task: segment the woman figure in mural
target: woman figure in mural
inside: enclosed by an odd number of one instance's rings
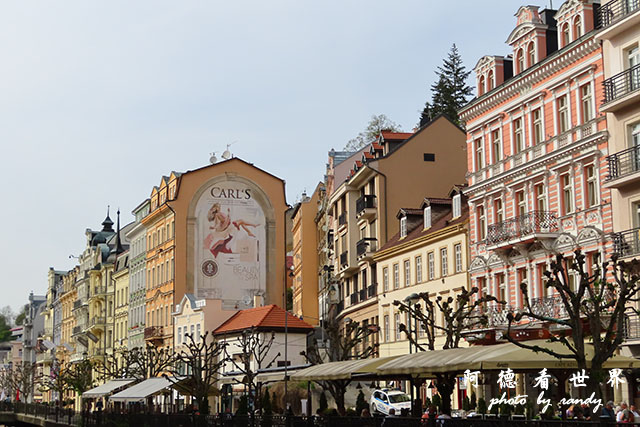
[[[237,230],[243,229],[249,237],[256,237],[255,234],[250,231],[249,227],[257,228],[257,224],[252,224],[240,219],[233,221],[231,219],[230,211],[228,208],[226,214],[221,212],[221,207],[219,203],[214,203],[208,213],[208,220],[212,223],[209,228],[213,231],[214,235],[218,238],[213,244],[210,249],[211,253],[217,258],[218,253],[232,253],[232,251],[228,245],[234,236],[235,233],[231,225]]]

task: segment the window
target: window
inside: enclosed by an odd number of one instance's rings
[[[484,168],[484,163],[483,148],[482,139],[478,138],[480,139],[476,139],[475,143],[476,159],[476,171],[480,170],[480,169]]]
[[[458,273],[462,272],[463,270],[462,252],[462,248],[461,244],[456,244],[454,245],[455,265],[455,272]]]
[[[574,31],[574,39],[579,39],[582,35],[582,29],[581,16],[579,15],[575,17],[573,26],[574,28],[573,33]]]
[[[500,137],[500,130],[494,130],[491,135],[492,135],[492,146],[493,158],[493,162],[497,162],[502,160],[501,142]]]
[[[407,221],[406,216],[400,218],[400,238],[402,238],[406,237],[407,233]]]
[[[178,327],[177,332],[178,344],[181,344],[182,342],[182,337],[181,332],[182,334],[182,328],[180,327]]]
[[[490,72],[489,70],[487,81],[487,91],[489,91],[493,89],[494,85],[494,74],[492,70]]]
[[[485,80],[484,76],[481,76],[479,80],[478,89],[478,94],[481,95],[484,93]]]
[[[517,73],[523,72],[525,68],[524,55],[524,49],[520,49],[517,54],[516,56],[517,60]]]
[[[395,313],[394,317],[395,329],[395,339],[396,341],[400,340],[401,333],[400,332],[400,323],[401,325],[400,318],[400,313]]]
[[[524,191],[519,191],[515,193],[516,197],[517,211],[519,216],[523,216],[525,215],[527,211],[526,206],[526,200]]]
[[[533,66],[536,62],[535,53],[535,46],[534,42],[530,42],[528,46],[527,54],[528,58],[528,65],[529,67]]]
[[[423,216],[424,228],[427,229],[431,227],[431,208],[432,207],[428,206],[424,208]]]
[[[388,291],[389,287],[389,271],[388,267],[384,267],[386,268],[383,268],[383,291],[386,292]]]
[[[486,220],[484,206],[478,206],[477,211],[478,222],[477,223],[477,232],[480,240],[484,240],[486,237]]]
[[[522,117],[514,120],[513,127],[514,125],[514,133],[515,153],[520,153],[524,148],[524,140],[522,124]]]
[[[546,198],[544,185],[543,183],[535,185],[536,208],[537,210],[542,212],[547,210],[546,207]]]
[[[533,127],[534,139],[535,145],[543,141],[542,117],[541,108],[537,108],[539,109],[534,110],[532,114],[533,118]]]
[[[569,174],[561,175],[561,181],[563,197],[563,212],[565,215],[573,212],[573,192],[572,188],[571,181]]]
[[[448,261],[447,248],[443,248],[440,250],[441,258],[441,273],[442,277],[444,277],[448,275]]]
[[[394,279],[393,277],[394,283],[394,289],[398,289],[399,287],[399,264],[395,264],[393,265],[393,269]]]
[[[423,281],[422,266],[422,256],[417,256],[415,259],[416,280],[416,283],[420,283]]]
[[[590,165],[585,168],[586,175],[587,197],[587,207],[592,207],[598,204],[598,200],[597,187],[595,167],[594,165]]]
[[[434,252],[429,252],[428,255],[428,268],[429,280],[433,280],[435,277],[435,267]]]
[[[581,97],[582,101],[581,105],[582,109],[582,122],[585,123],[593,119],[592,99],[591,90],[591,84],[586,84],[581,87]]]
[[[570,42],[570,31],[569,24],[565,23],[562,28],[561,39],[561,47],[563,47],[567,46]]]
[[[502,199],[497,198],[494,203],[495,221],[497,223],[502,223],[504,219],[504,215]]]
[[[567,95],[562,95],[564,96],[559,97],[557,101],[558,111],[558,116],[559,132],[561,133],[566,132],[569,128],[569,121],[568,104]]]
[[[404,263],[404,277],[405,287],[409,287],[410,285],[410,262],[409,260],[405,260]]]
[[[629,69],[636,67],[640,64],[640,49],[637,45],[627,50],[627,60]],[[629,81],[629,90],[637,90],[640,86],[640,71],[636,68],[631,73]]]
[[[196,339],[199,343],[200,342],[201,334],[201,326],[202,325],[198,324],[196,326]]]
[[[384,318],[384,332],[385,342],[389,342],[390,340],[390,332],[389,315],[385,315]]]
[[[460,194],[456,194],[453,196],[452,203],[453,204],[452,211],[452,218],[456,218],[461,216],[461,198]]]
[[[506,290],[505,275],[503,274],[498,274],[497,276],[496,274],[496,279],[498,287],[498,292],[500,301],[504,301],[508,304],[510,303],[507,299]]]

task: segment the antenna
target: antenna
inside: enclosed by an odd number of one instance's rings
[[[209,160],[211,164],[215,164],[217,161],[216,152],[212,152],[211,154],[210,152],[210,158]]]
[[[223,159],[227,160],[231,158],[232,157],[232,153],[230,152],[229,147],[239,141],[236,140],[231,143],[226,145],[226,149],[223,153],[222,156]]]

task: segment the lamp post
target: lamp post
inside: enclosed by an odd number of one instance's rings
[[[415,292],[405,297],[404,301],[411,309],[411,306],[415,306],[420,299],[419,295]],[[412,354],[412,347],[411,338],[412,336],[411,319],[409,315],[407,319],[407,323],[409,342],[409,354]],[[411,409],[412,415],[414,408],[414,392],[413,381],[410,379],[409,383],[411,399]],[[416,343],[417,341],[417,319],[414,319],[415,331]],[[417,345],[416,347],[416,353],[417,351]],[[410,310],[408,313],[410,314]]]

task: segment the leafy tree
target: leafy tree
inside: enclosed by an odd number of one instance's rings
[[[421,115],[419,123],[419,127],[423,127],[430,121],[440,114],[444,114],[457,124],[462,125],[457,111],[466,104],[468,99],[472,94],[472,89],[467,83],[467,79],[471,72],[466,70],[458,50],[455,44],[453,44],[448,54],[447,58],[443,60],[443,65],[438,67],[436,72],[437,80],[431,87],[432,97],[431,101],[426,103]]]
[[[368,408],[368,405],[364,394],[362,390],[360,390],[357,396],[356,405],[356,412],[359,417],[361,415],[363,410]]]
[[[181,380],[183,385],[196,400],[199,412],[204,415],[208,415],[210,411],[208,397],[216,392],[215,385],[219,369],[225,361],[222,357],[226,344],[217,341],[212,338],[208,341],[209,333],[207,332],[196,340],[191,333],[185,335],[187,342],[183,344],[183,350],[176,354],[177,363],[174,364],[170,371],[174,377],[164,376],[174,382]]]
[[[380,133],[384,130],[397,132],[401,130],[400,126],[391,120],[384,114],[372,115],[367,127],[354,138],[348,141],[344,149],[346,151],[358,151],[377,138]]]
[[[511,342],[521,347],[551,355],[559,359],[575,360],[578,369],[591,369],[587,384],[587,389],[596,391],[598,397],[602,397],[600,385],[607,380],[603,367],[606,361],[616,353],[624,339],[625,312],[637,303],[640,290],[640,261],[635,259],[629,262],[619,261],[617,255],[613,255],[610,262],[604,262],[600,265],[594,265],[593,272],[587,271],[584,253],[578,248],[572,257],[568,258],[559,253],[551,263],[550,270],[544,273],[546,279],[545,288],[551,288],[557,296],[557,308],[551,313],[532,306],[526,283],[520,285],[523,295],[524,307],[519,313],[508,313],[508,331],[506,338]],[[563,334],[552,335],[549,341],[562,343],[566,352],[558,351],[544,345],[532,345],[522,341],[515,341],[511,336],[512,326],[524,319],[533,322],[543,322],[551,329],[567,331]],[[574,287],[569,279],[569,269],[578,273],[578,287]],[[588,342],[593,346],[592,356],[588,357],[587,350]],[[562,312],[561,316],[553,315]]]
[[[10,341],[12,336],[11,331],[11,326],[10,322],[5,316],[0,314],[0,342],[3,342]]]
[[[86,391],[93,387],[93,379],[92,375],[93,371],[93,364],[88,358],[72,364],[65,371],[65,378],[67,383],[71,390],[75,392],[77,396],[81,396]]]
[[[340,361],[363,359],[368,358],[374,354],[377,348],[377,344],[368,346],[359,353],[358,348],[368,341],[368,337],[377,332],[374,328],[364,327],[357,322],[351,321],[345,322],[342,330],[335,316],[331,316],[324,325],[324,336],[328,344],[326,350],[319,345],[314,335],[313,344],[309,346],[308,351],[300,353],[306,358],[308,363],[315,364]],[[338,411],[341,415],[345,415],[345,404],[344,395],[352,379],[344,379],[340,380],[322,380],[316,381],[323,389],[329,392],[334,399]]]
[[[15,318],[15,324],[18,325],[23,325],[26,319],[27,314],[29,310],[29,304],[25,304],[21,309],[17,316]]]
[[[445,298],[438,296],[434,299],[426,292],[418,294],[420,302],[413,304],[397,300],[392,303],[398,307],[400,312],[406,312],[410,322],[419,324],[426,336],[426,343],[418,341],[414,333],[410,334],[405,324],[400,324],[400,330],[406,334],[410,342],[420,351],[436,351],[436,333],[440,333],[444,337],[443,349],[458,348],[462,337],[462,332],[477,325],[487,324],[487,316],[477,309],[490,302],[505,303],[498,301],[494,296],[479,296],[479,290],[476,286],[469,291],[463,289],[454,297]],[[451,395],[454,390],[457,376],[455,372],[435,373],[438,393],[442,401],[441,408],[444,413],[451,413]],[[443,320],[441,324],[437,313],[441,313]]]

